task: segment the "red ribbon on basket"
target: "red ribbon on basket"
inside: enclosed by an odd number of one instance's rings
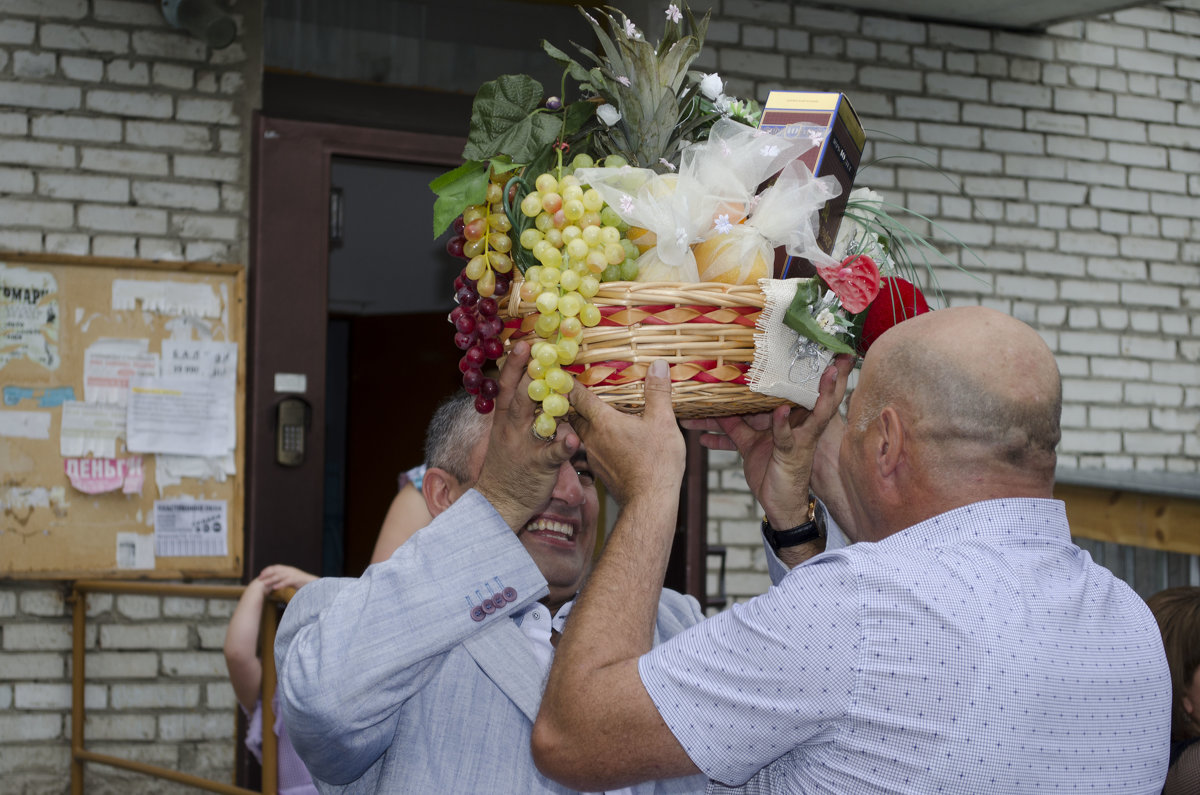
[[[727,383],[744,385],[748,382],[747,375],[749,364],[731,363],[718,364],[716,360],[696,360],[674,364],[670,367],[669,374],[671,382],[693,381],[703,383]],[[635,363],[619,361],[605,361],[584,365],[570,365],[563,367],[585,386],[608,385],[620,385],[643,380],[649,368],[649,363]]]

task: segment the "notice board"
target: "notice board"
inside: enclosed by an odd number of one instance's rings
[[[245,334],[245,271],[241,265],[108,259],[60,255],[0,253],[0,540],[0,578],[157,577],[240,577],[243,557]]]

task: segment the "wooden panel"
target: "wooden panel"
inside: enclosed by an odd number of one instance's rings
[[[1200,554],[1200,501],[1178,497],[1060,484],[1055,487],[1055,497],[1065,502],[1072,532],[1076,536],[1114,543],[1187,554]]]

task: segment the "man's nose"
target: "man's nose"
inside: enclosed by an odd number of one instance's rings
[[[584,489],[573,463],[569,461],[563,463],[560,467],[552,494],[553,498],[572,506],[582,504],[584,497]]]

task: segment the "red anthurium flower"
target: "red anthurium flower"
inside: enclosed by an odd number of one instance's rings
[[[827,285],[840,300],[847,313],[856,314],[865,310],[880,292],[880,274],[874,261],[868,255],[858,255],[847,258],[838,266],[817,267],[817,272]]]
[[[921,291],[905,279],[894,277],[885,277],[879,293],[869,305],[858,344],[859,353],[864,356],[871,344],[881,335],[897,323],[931,310]]]

